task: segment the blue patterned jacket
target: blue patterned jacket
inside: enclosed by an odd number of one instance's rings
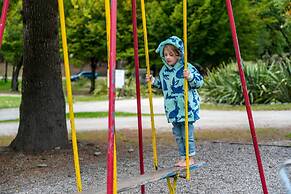
[[[184,79],[183,75],[184,65],[184,46],[182,40],[175,36],[173,36],[160,43],[159,47],[155,51],[159,53],[164,65],[160,71],[153,84],[153,87],[157,88],[162,89],[163,94],[164,98],[164,106],[166,115],[169,123],[178,122],[185,122],[184,96]],[[194,122],[200,118],[199,110],[200,108],[200,98],[196,89],[200,88],[203,84],[203,78],[197,70],[192,64],[188,63],[188,68],[190,75],[188,82],[189,89],[188,94],[188,122]],[[178,48],[180,54],[180,58],[177,63],[173,67],[167,64],[163,55],[163,49],[166,44],[171,44]]]

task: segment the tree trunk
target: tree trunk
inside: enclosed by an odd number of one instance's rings
[[[89,93],[93,93],[95,89],[95,79],[96,79],[95,75],[97,64],[95,58],[91,58],[91,73],[92,71],[91,85]]]
[[[7,81],[7,76],[8,68],[8,64],[6,60],[5,63],[5,67],[4,80],[5,84]]]
[[[12,91],[16,92],[20,91],[18,89],[18,79],[20,70],[23,64],[23,56],[21,56],[21,58],[19,62],[16,66],[13,66],[12,76],[11,89]]]
[[[17,136],[10,145],[13,149],[22,151],[37,152],[51,149],[57,147],[66,147],[68,144],[68,137],[66,125],[64,95],[62,89],[61,68],[59,56],[58,39],[58,9],[57,0],[38,0],[34,1],[28,0],[23,0],[23,12],[25,24],[24,27],[24,44],[23,65],[22,88],[22,96],[20,108],[20,122]]]

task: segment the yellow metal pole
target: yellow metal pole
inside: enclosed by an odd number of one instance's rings
[[[172,184],[169,176],[167,179],[167,183],[169,191],[170,194],[175,194],[176,190],[177,182],[177,180],[179,176],[179,174],[176,174],[173,179],[173,180]]]
[[[184,99],[185,105],[185,136],[186,154],[186,179],[189,180],[190,180],[190,176],[189,157],[189,139],[188,120],[188,81],[185,77],[184,82],[184,95],[185,101]],[[183,3],[183,22],[184,40],[184,69],[186,70],[188,69],[187,54],[187,0],[184,0]]]
[[[170,194],[174,194],[173,187],[171,183],[169,176],[167,179],[167,183],[169,191]]]
[[[107,40],[107,56],[108,64],[108,68],[109,70],[109,66],[110,50],[110,4],[109,0],[105,0],[105,6],[106,20],[106,24]]]
[[[68,55],[67,41],[66,37],[65,20],[64,9],[63,0],[58,0],[60,20],[62,36],[62,42],[64,58],[65,71],[66,79],[67,96],[68,100],[69,110],[70,123],[71,127],[72,141],[74,158],[75,174],[76,174],[77,188],[78,192],[82,192],[82,185],[81,181],[80,170],[78,152],[77,142],[75,125],[74,118],[73,106],[72,97],[72,92],[70,76],[69,60]]]
[[[157,149],[156,142],[156,132],[154,120],[153,106],[152,93],[151,83],[149,82],[147,83],[149,95],[150,111],[151,119],[152,137],[153,154],[154,162],[154,166],[156,170],[158,167]],[[145,7],[144,0],[141,0],[142,16],[143,29],[144,39],[145,55],[146,59],[147,75],[150,75],[149,55],[148,51],[148,47],[147,30],[146,24]]]
[[[108,67],[108,71],[109,73],[110,64],[109,66],[110,52],[110,4],[109,0],[105,0],[105,7],[106,19],[106,23],[107,41],[107,53]],[[117,163],[116,146],[116,133],[114,130],[114,156],[113,160],[114,164],[113,175],[114,180],[113,181],[113,193],[116,194],[117,192]],[[109,75],[109,74],[110,73],[106,74]]]

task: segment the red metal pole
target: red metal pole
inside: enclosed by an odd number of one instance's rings
[[[116,31],[117,9],[117,0],[111,0],[111,15],[110,20],[111,18],[110,27],[110,51],[109,84],[109,103],[108,132],[108,146],[107,157],[108,155],[107,162],[107,194],[113,194],[113,171],[114,159],[113,155],[114,151],[114,142],[115,120],[115,78],[116,56]]]
[[[137,103],[138,123],[138,129],[139,147],[139,151],[140,169],[140,174],[144,174],[144,168],[143,149],[142,129],[141,104],[140,89],[139,69],[138,47],[137,27],[136,14],[136,0],[132,0],[132,19],[133,29],[134,49],[134,57],[135,65],[136,85],[136,93]],[[144,194],[145,192],[145,187],[143,184],[141,187],[141,193]]]
[[[246,108],[249,122],[250,129],[252,137],[253,143],[254,148],[257,161],[258,168],[259,170],[262,187],[264,194],[268,194],[268,192],[265,178],[264,174],[264,170],[262,164],[260,153],[256,136],[256,133],[253,119],[252,114],[249,98],[248,94],[247,89],[244,72],[242,67],[241,60],[241,56],[239,46],[239,44],[236,31],[235,23],[232,9],[231,0],[226,0],[226,4],[228,13],[232,35],[233,42],[235,50],[236,57],[241,81],[245,103]]]
[[[4,31],[6,22],[6,18],[9,5],[9,0],[4,0],[2,8],[2,12],[0,22],[0,48],[2,47],[2,43]]]

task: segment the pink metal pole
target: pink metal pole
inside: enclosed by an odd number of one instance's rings
[[[117,0],[111,0],[111,9],[110,36],[110,51],[109,84],[109,108],[108,127],[109,125],[108,132],[108,146],[107,157],[108,155],[107,162],[107,194],[113,194],[113,176],[114,154],[114,142],[115,120],[115,78],[116,56],[116,32],[117,10]]]
[[[138,48],[138,43],[137,30],[136,11],[136,0],[132,0],[132,19],[133,29],[134,49],[134,57],[135,65],[136,85],[136,93],[137,103],[138,123],[138,129],[139,145],[139,149],[140,169],[140,174],[144,174],[144,168],[143,149],[142,129],[141,106],[140,87],[139,71],[139,67]],[[143,184],[141,187],[141,193],[144,194],[145,192],[145,187]]]
[[[236,57],[238,65],[239,71],[245,102],[249,123],[251,133],[256,157],[257,161],[258,168],[259,170],[262,187],[264,194],[268,194],[268,192],[265,178],[264,174],[264,170],[262,164],[260,153],[256,136],[256,133],[253,119],[252,114],[250,103],[248,95],[246,83],[244,73],[241,62],[241,56],[239,46],[239,44],[236,31],[235,23],[232,9],[231,0],[226,0],[226,4],[228,13],[232,35],[233,42],[235,50]]]
[[[2,47],[2,43],[4,31],[6,22],[6,18],[8,10],[9,4],[9,0],[4,0],[2,8],[2,12],[0,22],[0,48]]]

